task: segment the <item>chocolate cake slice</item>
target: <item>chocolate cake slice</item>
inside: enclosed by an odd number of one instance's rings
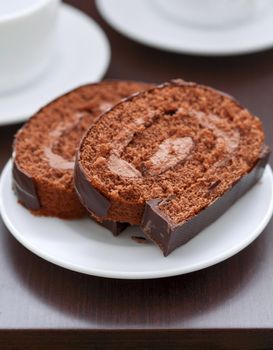
[[[128,81],[103,81],[103,82],[80,87],[57,99],[43,108],[36,114],[20,129],[15,138],[13,161],[13,186],[20,203],[37,215],[55,216],[62,218],[77,218],[83,216],[86,212],[75,193],[73,182],[73,171],[76,151],[83,134],[100,114],[127,96],[151,86],[147,84]],[[118,233],[121,228],[117,224],[106,222],[107,226]]]
[[[162,250],[165,255],[187,241],[216,219],[226,210],[261,177],[269,155],[269,150],[264,144],[264,133],[262,129],[261,121],[231,97],[208,87],[179,80],[175,80],[128,98],[102,115],[84,137],[79,148],[75,168],[75,184],[77,192],[88,211],[103,219],[139,224],[148,238],[155,242]]]

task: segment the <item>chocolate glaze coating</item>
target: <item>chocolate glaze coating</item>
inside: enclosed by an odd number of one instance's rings
[[[93,187],[86,177],[78,160],[78,154],[77,156],[74,171],[74,184],[75,190],[82,204],[88,211],[97,216],[102,216],[100,217],[106,216],[111,204],[109,200]]]
[[[187,221],[179,224],[173,224],[160,210],[159,205],[162,200],[160,199],[153,199],[147,202],[145,208],[141,223],[141,227],[146,236],[158,245],[163,252],[165,257],[178,247],[186,243],[195,236],[202,230],[213,222],[218,218],[229,208],[260,179],[262,175],[270,154],[269,147],[265,146],[260,155],[259,159],[251,171],[242,177],[230,187],[231,188],[215,201],[196,215]]]
[[[111,231],[114,236],[117,236],[130,225],[127,223],[116,222],[108,220],[106,220],[101,222],[101,225]]]
[[[40,202],[36,190],[35,184],[32,177],[29,176],[26,172],[22,171],[15,161],[13,161],[13,167],[12,171],[13,179],[13,187],[14,191],[18,198],[19,202],[29,209],[33,210],[37,210],[41,208]]]

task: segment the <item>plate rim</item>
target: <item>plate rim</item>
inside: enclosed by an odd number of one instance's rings
[[[186,54],[198,56],[210,57],[208,56],[221,57],[248,54],[263,51],[269,49],[273,47],[273,36],[268,42],[256,44],[249,44],[242,48],[230,49],[229,48],[220,50],[208,48],[207,50],[203,48],[191,48],[187,47],[181,48],[166,42],[162,44],[158,43],[151,39],[145,37],[141,35],[139,36],[135,31],[127,30],[111,16],[107,10],[105,10],[107,2],[106,0],[95,0],[96,5],[98,10],[101,15],[108,23],[113,28],[117,31],[124,36],[141,44],[155,48],[160,50],[164,50],[175,53]],[[272,13],[273,11],[273,5],[272,7]],[[142,0],[142,5],[144,2]]]
[[[99,277],[121,279],[153,279],[169,277],[186,274],[189,273],[204,269],[217,264],[228,259],[244,249],[256,239],[263,231],[271,219],[273,212],[273,196],[270,197],[270,201],[265,214],[264,215],[257,228],[241,244],[231,248],[228,250],[224,250],[205,263],[199,263],[192,265],[188,268],[183,270],[181,267],[169,269],[162,272],[158,271],[135,271],[131,272],[125,271],[112,271],[101,269],[87,268],[77,264],[63,261],[51,256],[45,252],[41,252],[41,250],[27,240],[13,225],[5,209],[4,200],[2,195],[6,178],[11,175],[12,161],[10,158],[2,170],[0,181],[0,212],[2,219],[12,236],[26,248],[34,254],[47,261],[63,268],[73,271]],[[271,184],[273,184],[273,175],[271,166],[267,163],[264,174],[268,174]]]
[[[90,83],[100,80],[105,74],[109,66],[111,57],[111,49],[109,41],[107,36],[104,31],[98,23],[91,17],[79,9],[71,5],[64,3],[60,3],[60,13],[65,12],[78,18],[88,23],[92,26],[92,30],[98,34],[103,42],[104,50],[104,55],[100,69],[98,71],[97,78],[90,81]],[[0,113],[0,126],[14,125],[15,124],[24,122],[28,119],[40,109],[49,103],[47,102],[41,104],[41,106],[37,108],[22,114],[10,113]],[[69,87],[65,88],[57,95],[53,99],[63,95],[83,85],[88,83],[89,81],[83,81],[78,83],[73,87]],[[5,96],[11,96],[15,93],[18,94],[18,91],[23,90],[24,86],[19,89],[13,90],[9,92],[0,95],[0,100],[5,98]],[[36,79],[35,82],[37,83],[39,79]],[[31,91],[31,82],[29,85]]]

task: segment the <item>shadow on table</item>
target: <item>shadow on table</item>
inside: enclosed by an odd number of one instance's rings
[[[12,269],[22,285],[37,298],[49,306],[73,318],[99,325],[108,326],[133,328],[140,324],[149,327],[179,325],[181,326],[190,319],[201,317],[205,314],[216,312],[219,307],[223,307],[233,298],[244,292],[252,280],[259,278],[259,272],[264,262],[263,257],[267,248],[265,234],[263,235],[245,250],[228,260],[210,268],[185,275],[170,278],[147,280],[123,280],[99,278],[69,271],[49,263],[34,255],[23,247],[6,231],[3,240],[4,249]]]

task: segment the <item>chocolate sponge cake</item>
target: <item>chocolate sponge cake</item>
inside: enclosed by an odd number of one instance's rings
[[[56,216],[62,218],[74,218],[81,217],[86,212],[80,203],[75,193],[73,185],[73,173],[75,154],[83,134],[100,114],[127,96],[151,85],[127,81],[105,81],[100,83],[83,86],[55,100],[43,108],[35,115],[20,129],[15,138],[14,147],[13,186],[20,202],[34,213],[39,215]]]
[[[122,102],[102,115],[84,137],[79,148],[75,168],[75,187],[80,198],[87,210],[104,219],[140,225],[146,235],[160,247],[165,255],[187,241],[216,219],[226,210],[261,177],[270,152],[264,144],[264,134],[260,120],[229,96],[207,87],[179,80],[175,80],[133,96]]]

